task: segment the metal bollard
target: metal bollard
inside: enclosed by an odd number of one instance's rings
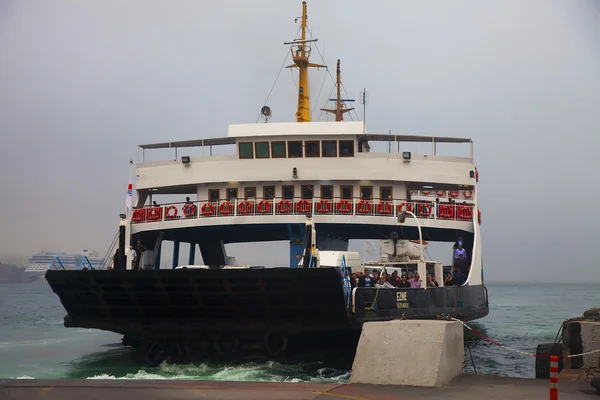
[[[558,357],[556,356],[550,356],[550,400],[558,400]]]

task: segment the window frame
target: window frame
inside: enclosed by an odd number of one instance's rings
[[[307,158],[320,158],[321,154],[320,141],[318,140],[306,140],[308,141],[304,141],[304,156]],[[309,155],[308,152],[308,145],[311,144],[316,144],[317,154],[315,155]]]
[[[237,188],[226,188],[226,201],[230,202],[232,201],[230,193],[230,191],[235,191],[235,199],[239,199],[239,189]]]
[[[282,188],[282,199],[290,200],[294,200],[295,196],[295,185],[283,185]],[[292,197],[290,198],[286,198],[285,196],[286,188],[291,188],[292,192]]]
[[[256,187],[254,186],[250,186],[248,187],[244,187],[244,200],[248,201],[249,200],[256,200],[257,198],[257,194]],[[247,193],[247,192],[249,189],[253,189],[254,191],[254,195],[253,197],[249,197]]]
[[[353,191],[354,187],[351,185],[340,185],[340,199],[343,200],[352,200],[354,199],[353,195]],[[349,198],[345,198],[343,195],[343,192],[344,188],[349,188],[350,190],[350,196]]]
[[[393,200],[393,186],[380,186],[379,189],[379,199],[382,201],[389,201]],[[389,199],[384,198],[381,191],[385,189],[389,189],[389,193],[390,193]]]
[[[238,155],[239,159],[253,159],[254,157],[254,147],[253,142],[239,142],[238,145]],[[252,154],[250,157],[242,156],[242,154],[241,149],[242,145],[247,145],[245,144],[249,144],[251,149]]]
[[[271,154],[271,158],[287,158],[287,145],[285,141],[272,141],[274,142],[270,142]],[[282,144],[283,146],[283,153],[285,153],[281,156],[278,156],[274,154],[274,146],[278,144]]]
[[[321,153],[322,157],[332,158],[337,157],[338,157],[338,145],[337,140],[322,140],[321,143]],[[327,143],[333,143],[334,145],[334,151],[335,155],[325,155],[324,146]]]
[[[301,185],[301,191],[300,196],[302,200],[313,200],[314,198],[314,185]],[[312,196],[309,198],[305,197],[304,194],[304,189],[306,188],[311,188],[312,190]]]
[[[208,201],[211,202],[219,202],[220,200],[220,189],[209,189],[208,192]],[[211,195],[216,192],[217,194],[217,200],[212,200]]]
[[[374,199],[373,186],[360,186],[360,190],[359,188],[360,194],[360,200],[373,201]],[[370,191],[370,198],[363,198],[363,189],[369,189]]]
[[[339,140],[338,143],[338,151],[339,157],[354,157],[355,155],[355,141],[353,140]],[[342,143],[347,143],[350,142],[352,143],[352,153],[349,155],[345,155],[343,154],[341,146],[342,146]]]
[[[263,141],[259,142],[254,142],[254,154],[256,159],[266,159],[270,158],[270,142],[266,141]],[[267,146],[267,155],[265,156],[260,156],[259,158],[258,151],[258,147],[256,147],[260,144],[266,144]]]
[[[334,185],[321,185],[320,188],[320,199],[331,200],[335,199],[334,198]],[[331,190],[331,196],[329,197],[324,197],[323,193],[323,189],[325,188],[330,188]]]
[[[276,195],[276,186],[263,186],[263,194],[262,199],[265,200],[271,200],[275,199]],[[273,195],[271,199],[267,198],[266,193],[267,189],[273,189]]]
[[[303,141],[287,141],[287,158],[304,158],[304,152]],[[291,153],[289,147],[290,144],[298,144],[300,145],[301,155],[299,156],[291,156],[290,153]]]

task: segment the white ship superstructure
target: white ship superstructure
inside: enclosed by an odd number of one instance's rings
[[[77,268],[76,260],[74,255],[61,252],[53,252],[43,251],[32,255],[29,259],[29,264],[26,268],[25,272],[29,274],[38,274],[41,276],[50,268],[54,266],[58,268],[62,267],[66,270],[73,270]]]

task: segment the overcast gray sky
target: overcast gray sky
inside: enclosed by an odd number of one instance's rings
[[[531,279],[600,280],[598,238],[600,183],[600,2],[594,0],[410,1],[312,1],[308,2],[309,24],[329,65],[334,69],[336,58],[341,58],[345,89],[355,99],[364,86],[369,93],[367,123],[369,131],[473,137],[475,144],[475,161],[481,175],[480,200],[483,213],[483,248],[486,278],[500,280]],[[128,175],[128,160],[136,157],[136,144],[226,135],[229,123],[254,122],[287,52],[283,42],[292,39],[298,28],[293,19],[300,15],[301,1],[132,1],[0,0],[0,258],[47,249],[80,252],[84,246],[104,251],[112,239],[123,207]],[[283,71],[270,101],[275,121],[294,121],[295,87],[288,71]],[[273,246],[234,246],[231,252],[244,262],[264,259]],[[319,90],[324,71],[311,73],[313,96]],[[273,251],[285,264],[287,247],[279,245]],[[320,103],[333,86],[327,77]]]

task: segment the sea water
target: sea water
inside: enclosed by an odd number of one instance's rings
[[[0,284],[0,378],[78,378],[101,379],[181,379],[253,381],[330,382],[346,382],[350,377],[351,359],[291,359],[284,362],[209,362],[192,365],[162,365],[153,369],[134,359],[130,348],[121,345],[121,335],[103,331],[63,327],[64,310],[58,298],[44,281],[34,283],[12,284]],[[600,307],[600,292],[595,284],[517,283],[488,283],[490,302],[490,314],[481,320],[470,322],[470,326],[482,334],[513,348],[533,352],[539,343],[554,341],[563,320],[580,315],[588,308]],[[518,354],[496,346],[471,334],[466,336],[466,343],[471,350],[472,358],[465,347],[466,371],[473,371],[473,363],[478,373],[534,378],[534,358]]]

